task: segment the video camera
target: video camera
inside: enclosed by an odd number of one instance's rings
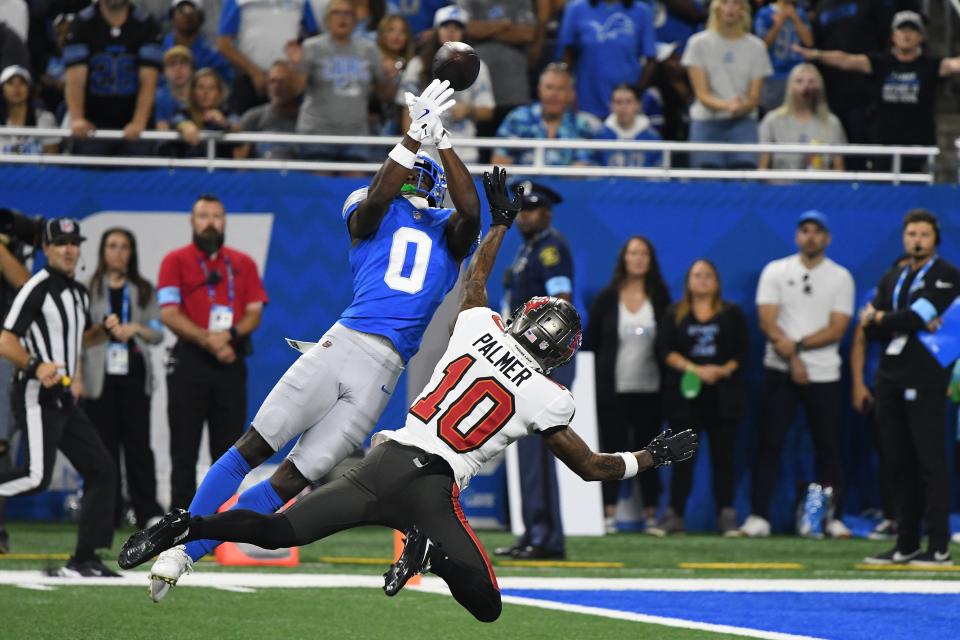
[[[6,244],[15,239],[35,248],[39,248],[42,243],[42,237],[45,220],[42,215],[30,216],[26,215],[14,209],[0,207],[0,241]]]

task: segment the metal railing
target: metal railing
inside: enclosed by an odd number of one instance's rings
[[[940,149],[934,147],[866,145],[779,144],[727,144],[691,142],[597,140],[563,140],[500,138],[454,138],[457,147],[533,150],[533,165],[516,165],[514,172],[528,176],[618,177],[670,180],[707,179],[769,181],[836,181],[908,183],[931,184],[934,180],[932,168]],[[308,135],[273,133],[237,133],[201,132],[201,140],[205,148],[205,157],[181,158],[158,156],[132,156],[28,155],[0,153],[0,163],[52,166],[197,168],[206,170],[231,169],[294,171],[376,172],[381,162],[336,162],[272,159],[226,159],[217,157],[218,144],[264,143],[298,145],[310,144],[366,146],[388,148],[396,144],[398,137]],[[892,158],[891,170],[886,172],[807,170],[697,169],[673,167],[677,153],[708,152],[835,155],[885,157]],[[554,166],[545,164],[547,150],[584,150],[661,152],[662,160],[660,167]],[[0,127],[0,137],[70,138],[70,129],[46,129],[22,127]],[[169,131],[149,131],[142,134],[141,140],[161,142],[177,142],[182,140],[178,133]],[[925,172],[905,172],[902,168],[902,158],[926,158],[929,170]],[[98,140],[123,140],[123,132],[116,130],[96,130],[91,138]],[[488,165],[470,164],[468,168],[474,175],[487,169]]]

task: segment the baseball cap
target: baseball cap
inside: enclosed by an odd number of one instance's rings
[[[524,189],[524,194],[522,200],[522,208],[532,208],[542,206],[550,206],[561,203],[563,199],[556,191],[544,185],[528,180],[515,183],[515,186],[522,186]]]
[[[9,65],[0,72],[0,85],[4,84],[16,75],[20,77],[29,84],[32,84],[32,77],[29,71],[25,67],[18,65]]]
[[[829,231],[830,226],[828,217],[821,212],[816,210],[808,210],[800,215],[797,221],[797,225],[798,227],[807,222],[813,222],[817,224],[826,231]]]
[[[67,217],[49,219],[45,224],[43,238],[45,244],[62,244],[69,241],[80,243],[87,239],[80,234],[80,227],[79,223],[76,219]]]
[[[451,5],[440,8],[435,12],[433,26],[436,28],[447,22],[455,22],[464,27],[468,24],[469,16],[467,12],[458,6]]]
[[[921,15],[915,11],[905,10],[896,13],[892,19],[891,29],[894,30],[905,27],[911,27],[923,34],[925,34],[924,21]]]
[[[175,10],[179,5],[186,3],[193,5],[197,10],[202,10],[202,0],[172,0],[171,5],[171,10]]]

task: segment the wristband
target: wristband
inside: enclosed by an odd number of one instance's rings
[[[416,154],[399,143],[389,152],[388,157],[393,160],[398,164],[408,169],[413,169],[416,162]]]
[[[798,354],[804,349],[803,340],[804,339],[800,339],[795,342],[795,352]]]
[[[36,379],[37,370],[41,362],[37,357],[31,356],[23,370],[25,374],[28,379]]]
[[[637,475],[639,471],[639,464],[635,455],[630,452],[619,452],[615,455],[619,455],[623,459],[625,466],[625,471],[621,479],[628,479]]]

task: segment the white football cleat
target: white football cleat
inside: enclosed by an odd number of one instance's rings
[[[771,532],[770,523],[764,518],[751,513],[741,526],[739,530],[742,536],[749,537],[769,537]]]
[[[155,602],[160,602],[165,596],[172,586],[176,585],[179,578],[184,575],[192,572],[192,561],[187,554],[183,545],[179,545],[162,552],[158,557],[150,571],[150,598]]]

